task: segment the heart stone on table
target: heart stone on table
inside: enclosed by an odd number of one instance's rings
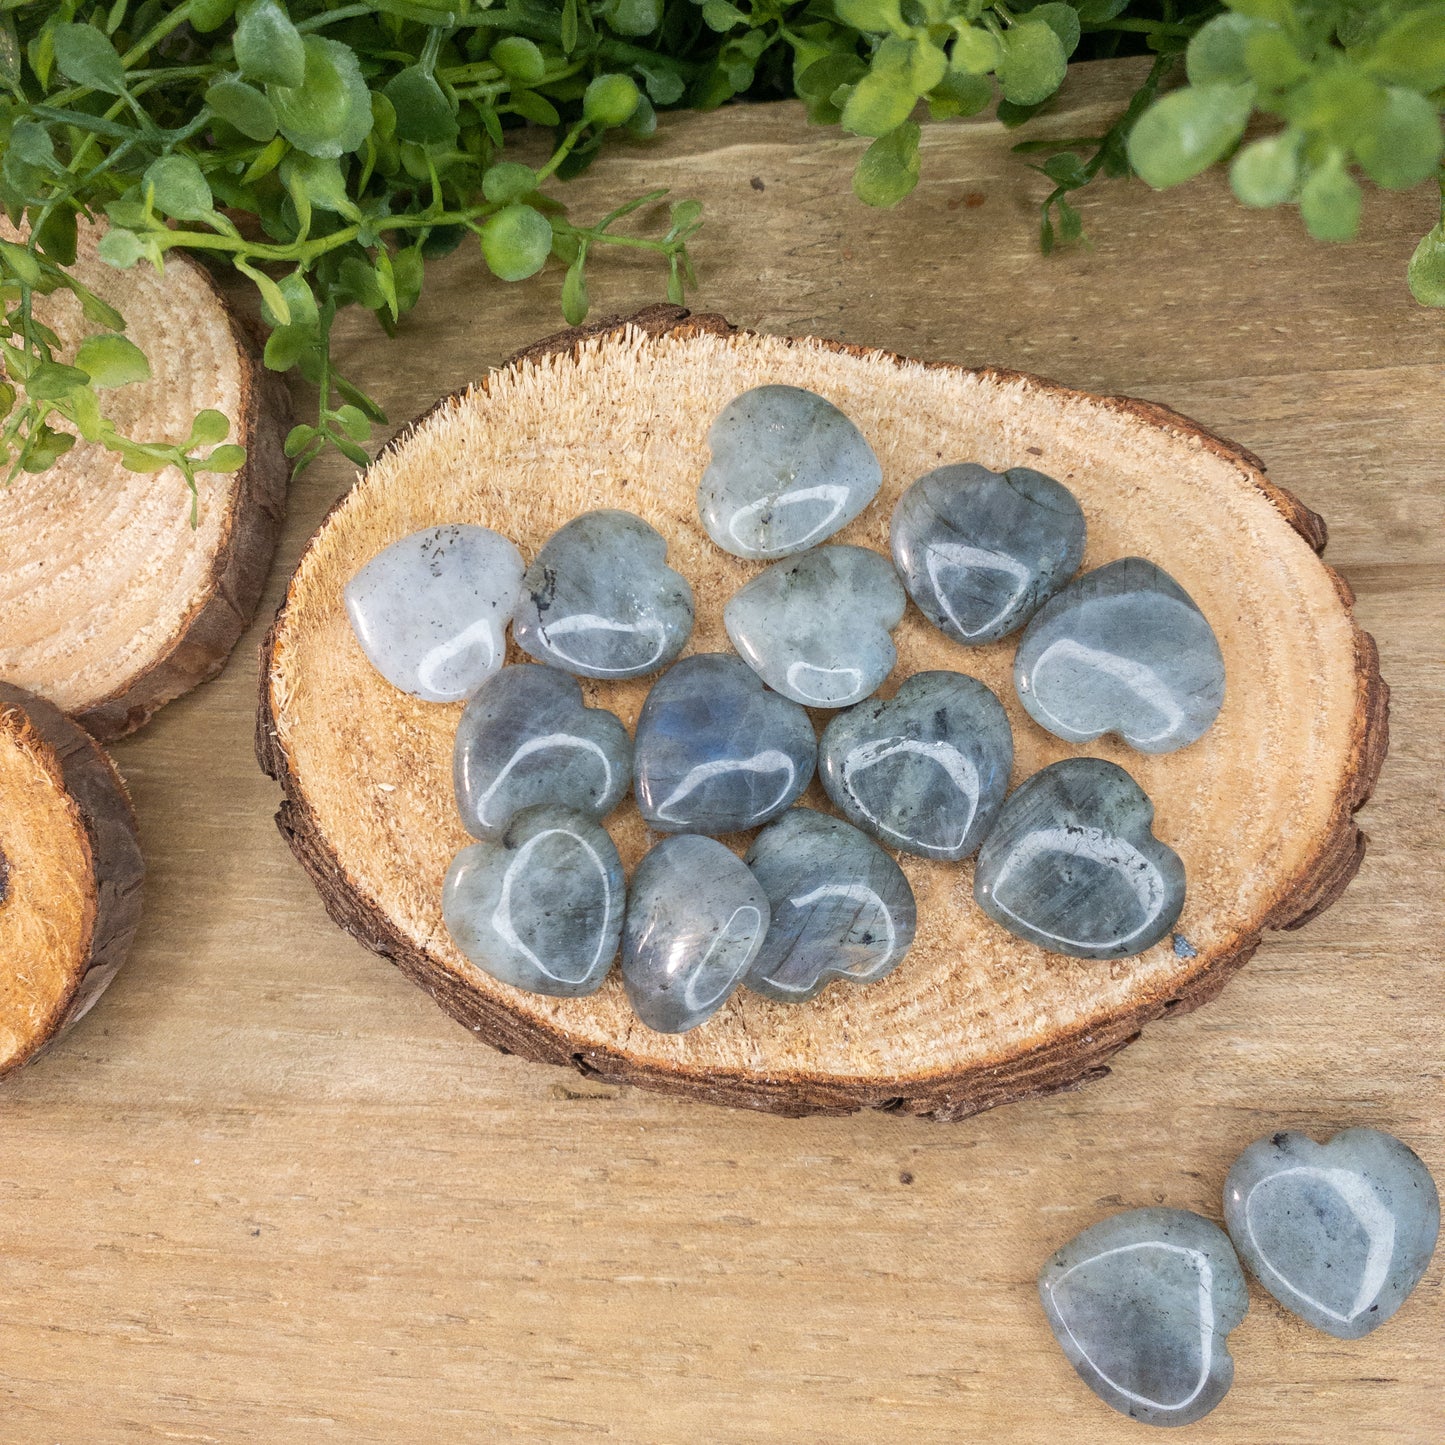
[[[1235,1371],[1226,1336],[1242,1322],[1248,1307],[1247,1285],[1228,1236],[1209,1220],[1185,1210],[1145,1207],[1117,1214],[1078,1234],[1051,1257],[1040,1272],[1037,1286],[1050,1327],[1075,1371],[1102,1400],[1128,1417],[1158,1426],[1183,1426],[1206,1416],[1228,1392]]]
[[[933,859],[957,861],[977,850],[1003,803],[1013,761],[1013,744],[1008,718],[1001,703],[985,685],[966,674],[932,670],[909,677],[889,701],[869,700],[830,720],[820,744],[820,773],[828,796],[850,820],[891,847]]]
[[[694,616],[693,592],[685,577],[666,565],[667,542],[644,520],[626,511],[606,509],[586,513],[565,524],[549,538],[526,573],[521,600],[512,625],[517,644],[536,660],[595,680],[632,678],[659,671],[678,656],[692,632]]]
[[[1138,784],[1119,766],[1097,758],[1069,758],[1036,772],[1008,797],[982,847],[974,875],[974,895],[981,908],[1005,929],[1050,951],[1086,958],[1118,958],[1141,953],[1169,932],[1182,910],[1185,894],[1184,867],[1177,854],[1152,834],[1153,805]]]
[[[889,632],[901,621],[908,599],[891,563],[874,551],[856,546],[828,545],[773,565],[741,587],[725,605],[725,625],[736,650],[771,688],[803,706],[834,709],[849,706],[872,694],[888,676],[898,657]]]
[[[601,985],[618,950],[625,909],[624,873],[619,856],[608,834],[592,818],[564,807],[546,806],[526,809],[513,818],[500,841],[471,844],[456,855],[443,887],[443,917],[453,940],[474,964],[502,982],[528,991],[559,997],[581,997],[592,993]]]
[[[487,528],[459,523],[415,532],[395,542],[365,564],[345,586],[345,605],[356,636],[369,661],[392,685],[431,702],[463,701],[503,665],[506,629],[520,596],[524,564],[515,544]]]
[[[1224,1194],[1225,1221],[1241,1257],[1258,1280],[1280,1303],[1320,1330],[1343,1339],[1362,1338],[1394,1315],[1419,1282],[1430,1262],[1439,1231],[1440,1207],[1435,1182],[1421,1159],[1393,1135],[1366,1127],[1339,1131],[1323,1145],[1292,1131],[1259,1139],[1246,1148],[1228,1173]]]
[[[796,806],[758,835],[744,860],[769,898],[772,923],[745,980],[748,988],[777,1002],[796,1003],[811,1000],[835,977],[857,985],[876,982],[894,969],[911,946],[916,927],[916,907],[911,887],[897,863],[862,832],[845,821]]]
[[[1139,751],[1156,754],[1174,751],[1200,738],[1213,723],[1224,701],[1225,678],[1222,654],[1210,624],[1183,588],[1163,570],[1144,558],[1130,556],[1080,576],[1045,605],[1028,625],[1015,655],[1015,687],[1026,710],[1039,725],[1069,742],[1083,743],[1113,732]]]
[[[698,510],[705,529],[716,544],[732,554],[749,559],[775,559],[806,550],[827,539],[856,517],[878,493],[883,475],[877,457],[854,423],[837,407],[809,390],[785,385],[764,385],[742,393],[726,406],[707,435],[712,455],[698,488]]]
[[[794,702],[765,689],[757,675],[736,655],[695,654],[678,662],[652,686],[637,722],[634,764],[637,802],[644,821],[659,831],[716,834],[754,828],[783,812],[802,792],[815,773],[817,741],[806,712]]]
[[[890,538],[894,559],[912,597],[929,621],[957,642],[973,646],[998,640],[1022,626],[1079,569],[1086,541],[1085,517],[1072,493],[1053,478],[1029,468],[1013,468],[997,474],[975,463],[940,467],[917,480],[898,500],[891,519]]]
[[[623,936],[622,972],[627,995],[638,1018],[651,1029],[667,1033],[684,1033],[710,1019],[738,987],[764,940],[769,924],[769,902],[759,882],[736,855],[716,840],[694,835],[664,839],[644,857],[634,873]]]
[[[527,807],[553,802],[599,819],[612,811],[626,794],[632,778],[632,743],[622,722],[607,710],[585,707],[577,679],[555,669],[534,665],[506,666],[482,686],[464,709],[454,743],[453,764],[455,794],[463,825],[477,838],[498,838],[514,814]]]

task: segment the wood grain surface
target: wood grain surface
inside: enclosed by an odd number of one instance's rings
[[[1335,908],[1297,934],[1273,937],[1216,1004],[1151,1031],[1088,1090],[946,1126],[884,1116],[784,1121],[601,1085],[481,1049],[394,970],[335,929],[270,823],[278,795],[250,756],[256,626],[222,679],[173,704],[115,753],[133,791],[151,869],[136,955],[89,1018],[0,1094],[0,1437],[4,1445],[134,1442],[624,1442],[628,1445],[820,1445],[1141,1440],[1144,1429],[1111,1413],[1077,1381],[1049,1334],[1034,1292],[1037,1266],[1067,1236],[1120,1207],[1166,1202],[1220,1217],[1220,1186],[1237,1150],[1269,1129],[1374,1125],[1398,1132],[1445,1181],[1442,766],[1445,762],[1445,324],[1409,301],[1402,267],[1430,217],[1428,196],[1370,196],[1363,239],[1348,249],[1310,244],[1290,212],[1245,213],[1215,175],[1160,197],[1118,182],[1084,193],[1092,247],[1039,259],[1035,208],[1043,187],[991,121],[925,128],[923,184],[897,213],[865,212],[846,191],[859,143],[812,129],[793,105],[668,120],[655,141],[612,156],[565,193],[578,216],[600,214],[619,194],[662,183],[706,202],[697,303],[764,330],[815,333],[968,364],[993,363],[1165,401],[1260,453],[1275,478],[1332,522],[1329,558],[1352,582],[1394,692],[1392,753],[1363,822],[1373,842],[1361,875]],[[1187,1438],[1230,1445],[1437,1444],[1445,1438],[1445,1258],[1437,1258],[1408,1306],[1374,1336],[1351,1344],[1314,1333],[1253,1286],[1232,1392]],[[339,359],[400,421],[556,325],[555,278],[504,289],[468,250],[448,260],[396,342],[349,322]],[[1090,67],[1044,124],[1071,136],[1100,129],[1127,92],[1128,68]],[[298,483],[268,601],[274,604],[303,542],[350,475],[330,461]],[[593,302],[620,311],[657,297],[657,276],[628,262],[597,270]]]

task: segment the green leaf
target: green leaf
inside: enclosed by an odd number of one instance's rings
[[[288,458],[294,458],[317,436],[317,429],[313,426],[301,424],[292,428],[288,433],[283,446],[283,451]]]
[[[560,121],[559,111],[542,95],[533,91],[513,89],[510,99],[510,110],[535,123],[546,126],[556,126]]]
[[[1371,72],[1419,91],[1433,91],[1445,85],[1445,5],[1435,4],[1408,13],[1385,31],[1370,49],[1366,63]]]
[[[345,256],[339,265],[339,282],[342,290],[367,310],[376,310],[386,304],[386,298],[374,268],[370,263],[356,256]]]
[[[219,443],[229,435],[230,423],[224,414],[214,409],[205,409],[198,413],[192,424],[187,443],[188,448]]]
[[[247,137],[258,142],[267,142],[276,134],[278,126],[276,112],[271,102],[263,92],[235,77],[228,76],[221,79],[207,89],[204,97],[207,104],[216,115]]]
[[[234,39],[234,55],[241,74],[251,80],[288,88],[301,87],[306,81],[306,70],[309,62],[303,38],[277,0],[252,0],[245,10],[237,26]]]
[[[0,240],[0,260],[8,272],[26,285],[36,288],[43,283],[44,273],[40,263],[33,253],[26,246],[12,242]]]
[[[9,152],[29,164],[47,169],[56,165],[56,158],[53,144],[49,133],[44,126],[30,120],[19,120],[14,125],[9,136]]]
[[[1002,50],[998,42],[990,32],[979,26],[965,25],[957,30],[951,53],[951,62],[954,68],[970,74],[984,74],[995,69],[1002,56]]]
[[[424,276],[424,259],[418,245],[398,250],[392,257],[393,281],[397,296],[398,311],[404,313],[415,305],[421,294]]]
[[[451,144],[459,133],[458,120],[441,87],[430,72],[419,65],[403,68],[387,82],[383,92],[396,111],[396,134],[402,139],[422,144]]]
[[[1359,185],[1348,173],[1341,158],[1336,155],[1309,172],[1300,190],[1300,210],[1307,229],[1316,240],[1339,242],[1351,241],[1358,232],[1362,205],[1362,195]]]
[[[863,32],[891,34],[905,29],[901,13],[899,0],[835,0],[834,9],[839,19],[843,24]]]
[[[586,255],[579,255],[578,260],[569,267],[563,282],[561,301],[564,317],[569,325],[579,325],[585,320],[590,308],[590,303],[584,268]]]
[[[72,289],[79,302],[85,318],[94,324],[115,331],[124,331],[126,322],[119,312],[72,277],[71,283]]]
[[[143,180],[146,187],[152,189],[155,206],[163,213],[179,220],[192,220],[206,217],[214,208],[214,200],[209,185],[197,164],[187,156],[174,154],[154,161],[145,171]]]
[[[608,23],[613,31],[620,35],[635,36],[652,34],[662,22],[662,0],[610,0],[607,11]]]
[[[484,172],[482,184],[484,199],[495,204],[504,205],[519,200],[537,189],[538,183],[535,171],[530,167],[517,162],[501,161],[495,163]]]
[[[1004,55],[996,70],[1005,98],[1014,104],[1031,105],[1046,99],[1056,91],[1067,73],[1067,55],[1058,34],[1048,24],[1026,17],[1008,31],[1004,38]]]
[[[100,259],[116,269],[127,270],[146,254],[145,245],[141,238],[131,231],[113,227],[101,237],[97,248]]]
[[[189,15],[189,23],[196,32],[206,34],[213,32],[221,27],[234,13],[236,6],[236,0],[191,0]]]
[[[1272,207],[1291,199],[1298,183],[1299,171],[1298,155],[1300,138],[1296,132],[1286,131],[1279,134],[1252,142],[1240,149],[1231,166],[1230,179],[1235,196],[1246,206],[1258,208]]]
[[[570,55],[576,49],[578,38],[578,0],[564,0],[559,29],[559,37],[564,54]]]
[[[271,332],[267,339],[263,353],[263,362],[267,369],[278,372],[286,372],[296,365],[302,354],[311,343],[311,338],[300,328],[288,326],[279,326]]]
[[[1251,37],[1269,28],[1259,20],[1237,13],[1225,13],[1207,22],[1191,39],[1186,50],[1186,72],[1191,85],[1238,84],[1251,78],[1245,56],[1246,45]]]
[[[171,463],[171,458],[165,454],[159,456],[142,446],[131,443],[123,439],[118,439],[107,448],[118,454],[125,469],[139,473],[158,473]]]
[[[302,85],[293,88],[276,85],[269,91],[282,133],[295,147],[320,158],[336,158],[359,147],[372,128],[372,112],[370,95],[354,51],[342,43],[310,34],[304,39],[305,71]]]
[[[95,386],[107,388],[120,386],[150,378],[151,369],[147,359],[139,347],[122,335],[101,334],[88,337],[80,344],[75,357],[76,366],[87,373]]]
[[[641,75],[647,94],[656,105],[663,106],[674,104],[683,97],[686,87],[685,79],[679,71],[667,65],[658,57],[636,60],[634,68]]]
[[[534,42],[522,36],[505,36],[492,47],[489,58],[511,80],[526,87],[542,82],[546,72],[546,62],[542,52]]]
[[[215,447],[206,458],[197,464],[197,469],[212,472],[230,473],[239,470],[245,463],[247,454],[245,447],[234,444],[228,444]]]
[[[111,42],[98,30],[83,24],[62,24],[54,26],[53,37],[55,63],[64,75],[74,83],[117,96],[125,94],[125,76],[122,61]]]
[[[638,87],[631,77],[623,74],[604,74],[596,77],[589,83],[583,97],[583,114],[585,119],[594,124],[609,127],[624,125],[636,110],[640,96]]]
[[[1442,151],[1441,121],[1434,105],[1424,95],[1392,86],[1387,91],[1384,111],[1354,144],[1355,155],[1366,173],[1379,185],[1388,189],[1407,189],[1426,179],[1434,172]]]
[[[480,236],[484,259],[493,273],[504,281],[522,280],[537,273],[545,263],[551,249],[552,232],[550,222],[536,210],[523,204],[511,204],[491,217],[482,226]]]
[[[90,385],[90,378],[87,372],[68,365],[46,361],[35,367],[25,379],[26,392],[34,399],[48,401],[64,401],[72,392]]]
[[[1029,21],[1040,20],[1049,25],[1061,42],[1066,58],[1072,55],[1077,47],[1081,36],[1080,18],[1077,11],[1070,5],[1051,0],[1051,2],[1040,5],[1028,12]]]
[[[704,0],[701,9],[704,22],[711,30],[720,33],[726,33],[739,26],[747,23],[747,15],[728,0]]]
[[[858,198],[868,205],[883,207],[895,205],[907,196],[916,186],[920,169],[919,154],[920,128],[915,122],[905,121],[890,133],[874,141],[864,153],[854,173],[853,188]]]
[[[1310,65],[1290,38],[1278,29],[1265,28],[1247,37],[1244,49],[1245,63],[1250,77],[1266,88],[1279,90],[1294,85],[1310,73]]]
[[[1425,306],[1445,307],[1445,223],[1438,224],[1421,239],[1411,258],[1407,272],[1410,289],[1416,301]]]
[[[1209,84],[1182,88],[1154,102],[1136,122],[1127,142],[1130,162],[1145,182],[1160,190],[1194,177],[1223,157],[1240,137],[1251,113],[1254,97],[1253,85]]]
[[[874,55],[870,70],[856,83],[843,108],[841,125],[855,134],[878,137],[890,134],[907,120],[923,89],[914,85],[913,70],[914,47],[911,42],[891,35],[883,41]]]
[[[293,151],[282,163],[280,169],[281,180],[295,201],[299,214],[303,207],[319,209],[354,220],[359,219],[362,213],[350,195],[340,161],[334,158],[320,158]]]
[[[365,413],[354,405],[343,405],[336,413],[336,418],[350,438],[357,442],[364,442],[370,437],[371,424]]]
[[[960,116],[971,116],[983,110],[993,98],[993,84],[988,76],[952,71],[927,95],[930,113],[934,119],[939,120]]]

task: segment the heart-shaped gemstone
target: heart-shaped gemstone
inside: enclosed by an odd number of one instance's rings
[[[831,720],[823,734],[820,755],[821,779],[831,799],[852,821],[892,847],[934,859],[958,860],[976,850],[1002,806],[1013,760],[1012,734],[1003,706],[985,685],[966,675],[942,670],[913,674],[889,701],[870,700]]]
[[[1429,1265],[1439,1232],[1440,1204],[1434,1181],[1422,1160],[1395,1136],[1367,1127],[1340,1131],[1322,1145],[1294,1131],[1258,1139],[1242,1153],[1229,1172],[1224,1189],[1225,1221],[1238,1252],[1254,1275],[1279,1302],[1317,1328],[1343,1339],[1364,1337],[1398,1311]]]
[[[519,810],[551,802],[601,819],[624,797],[632,777],[632,743],[622,722],[609,711],[585,707],[579,683],[569,675],[546,666],[508,666],[485,683],[466,706],[457,731],[453,754],[455,794],[464,826],[476,837],[497,839]]]
[[[392,685],[429,701],[452,702],[465,699],[502,666],[505,652],[505,630],[520,597],[523,566],[521,555],[511,542],[485,527],[461,524],[415,531],[382,551],[353,576],[345,588],[345,605],[356,636],[369,661]]]
[[[1076,1235],[1046,1263],[1039,1276],[1039,1292],[1051,1329],[1076,1372],[1103,1401],[1128,1417],[1158,1426],[1183,1426],[1204,1417],[1221,1401],[1232,1383],[1234,1367],[1226,1336],[1241,1323],[1249,1307],[1246,1282],[1228,1237],[1212,1222],[1192,1212],[1168,1208],[1143,1208],[1114,1215]]]
[[[1153,804],[1129,774],[1111,762],[1093,758],[1070,758],[1048,766],[1028,779],[1008,797],[982,847],[975,871],[973,895],[985,912],[1011,932],[1050,951],[1086,958],[1118,958],[1141,953],[1168,933],[1181,912],[1185,894],[1184,867],[1177,854],[1152,834]]]
[[[1169,753],[1198,739],[1213,723],[1223,703],[1225,678],[1222,654],[1210,624],[1183,588],[1153,562],[1130,556],[1084,574],[1047,603],[1034,617],[1020,641],[1015,660],[1015,686],[1026,711],[1044,728],[1069,742],[1086,742],[1112,731],[1134,748],[1147,753]]]
[[[694,619],[693,594],[686,579],[666,565],[666,539],[640,518],[622,510],[597,510],[572,519],[549,538],[524,576],[523,595],[513,621],[513,635],[520,647],[533,658],[577,675],[601,679],[631,678],[659,671],[680,653],[691,633]]]
[[[914,602],[933,624],[954,640],[971,646],[996,641],[1024,624],[1077,570],[1083,558],[1086,532],[1084,514],[1070,491],[1051,477],[1028,468],[1012,468],[998,474],[974,463],[941,467],[919,478],[898,500],[891,521],[891,549]]]
[[[767,936],[745,979],[748,988],[778,1002],[803,1002],[814,998],[835,977],[856,984],[872,983],[890,973],[911,946],[916,926],[915,899],[909,883],[896,862],[852,824],[805,808],[792,808],[759,834],[744,860],[768,897],[772,914]]]
[[[645,1025],[660,1032],[681,1033],[698,1026],[714,1014],[738,986],[762,943],[769,923],[769,902],[758,881],[736,855],[710,837],[683,836],[663,840],[644,857],[634,873],[623,938],[622,976],[632,1008]]]
[[[744,660],[777,692],[805,706],[825,708],[846,707],[870,695],[886,679],[898,657],[889,632],[901,622],[907,598],[891,564],[872,550],[848,545],[828,545],[771,566],[742,587],[725,606],[725,624],[730,638]]]
[[[653,685],[638,719],[634,762],[638,805],[645,822],[660,831],[717,834],[754,828],[783,812],[805,789],[816,767],[817,742],[807,715],[796,703],[768,690],[742,659],[726,654],[696,654],[680,661]]]
[[[565,808],[546,806],[524,810],[513,819],[500,841],[474,844],[457,853],[443,887],[443,917],[452,938],[472,962],[502,982],[533,992],[561,997],[580,997],[596,991],[605,977],[618,948],[625,910],[624,874],[618,853],[607,833],[589,817]]]
[[[741,394],[726,406],[708,433],[712,456],[698,489],[698,512],[710,538],[726,551],[749,559],[774,559],[805,550],[833,535],[861,512],[878,492],[883,474],[875,454],[852,421],[834,405],[809,390],[784,385],[764,385]]]

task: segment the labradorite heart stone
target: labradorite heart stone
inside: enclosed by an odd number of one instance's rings
[[[686,579],[666,565],[666,539],[640,518],[622,510],[597,510],[571,520],[548,539],[525,574],[522,598],[513,621],[513,636],[524,651],[537,660],[581,676],[600,679],[630,678],[660,671],[680,653],[692,631],[694,612],[692,591]]]
[[[774,559],[800,552],[825,540],[857,516],[878,492],[883,477],[878,460],[857,427],[841,410],[813,392],[787,385],[765,385],[742,393],[725,407],[707,436],[712,455],[698,488],[698,511],[705,529],[716,544],[734,555],[752,559]]]
[[[1167,934],[1182,911],[1185,894],[1184,866],[1176,853],[1152,834],[1153,804],[1129,774],[1111,762],[1093,758],[1070,758],[1049,766],[1030,777],[1008,797],[981,849],[974,876],[974,897],[983,910],[1009,931],[1050,951],[1086,958],[1116,958],[1140,954]]]
[[[890,536],[894,559],[912,597],[926,617],[950,638],[970,646],[995,641],[1018,628],[1075,573],[1083,558],[1086,530],[1082,509],[1067,488],[1041,472],[1021,467],[996,473],[974,463],[940,467],[917,480],[898,500],[891,521]]]
[[[1296,1132],[1282,1132],[1257,1140],[1242,1153],[1229,1172],[1224,1189],[1225,1218],[1232,1240],[1250,1271],[1278,1301],[1312,1325],[1338,1338],[1359,1339],[1395,1315],[1419,1282],[1430,1262],[1439,1232],[1440,1204],[1434,1181],[1422,1160],[1395,1136],[1367,1127],[1340,1131],[1322,1145]]]
[[[1022,637],[1015,657],[1015,685],[1024,707],[1039,725],[1069,742],[1087,742],[1112,731],[1135,749],[1148,753],[1168,753],[1199,739],[1213,723],[1223,703],[1225,682],[1223,657],[1211,626],[1182,586],[1146,558],[1130,557],[1105,565],[1078,578],[1038,611]]]
[[[1039,1293],[1051,1329],[1076,1372],[1103,1401],[1130,1418],[1158,1426],[1183,1426],[1203,1417],[1218,1405],[1232,1384],[1234,1366],[1226,1338],[1242,1321],[1249,1307],[1246,1282],[1227,1235],[1203,1216],[1173,1208],[1142,1208],[1115,1215],[1076,1235],[1045,1264],[1038,1278]]]

